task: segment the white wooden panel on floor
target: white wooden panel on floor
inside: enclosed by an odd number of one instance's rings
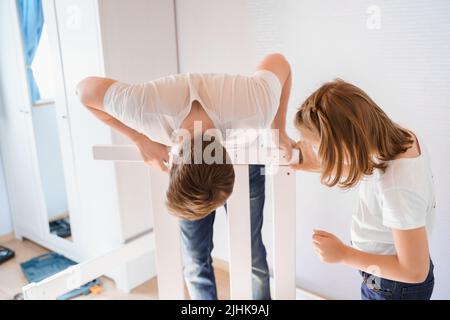
[[[234,167],[235,173],[235,177],[234,190],[227,203],[228,226],[229,244],[229,259],[230,281],[230,291],[231,299],[252,299],[251,269],[251,241],[249,187],[249,171],[247,165],[238,165]]]
[[[23,287],[22,289],[25,300],[45,299],[54,300],[59,296],[79,287],[103,275],[108,272],[112,271],[121,263],[125,263],[128,261],[132,261],[148,253],[154,249],[154,237],[152,232],[147,234],[127,244],[121,246],[117,249],[98,257],[70,267],[37,283],[32,283]]]
[[[165,204],[166,194],[169,182],[169,175],[155,168],[149,168],[149,172],[151,187],[151,194],[153,210],[156,264],[158,281],[159,299],[184,299],[184,282],[182,272],[181,248],[179,222],[177,218],[169,214]]]
[[[296,294],[296,288],[295,284],[296,278],[296,264],[295,266],[296,249],[295,245],[296,241],[296,185],[295,172],[288,167],[281,165],[273,176],[272,190],[273,200],[272,202],[273,206],[273,254],[274,260],[273,264],[274,274],[274,298],[278,299],[295,300]]]

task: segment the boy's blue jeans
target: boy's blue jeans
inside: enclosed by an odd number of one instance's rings
[[[184,276],[191,299],[198,300],[212,300],[217,299],[217,293],[214,273],[213,272],[211,253],[213,246],[213,225],[215,217],[215,211],[209,215],[202,219],[196,221],[180,220]],[[250,200],[251,228],[252,278],[253,299],[260,300],[270,300],[270,293],[269,280],[270,278],[268,264],[266,258],[266,250],[262,240],[261,230],[263,223],[263,213],[265,198],[265,177],[260,171],[265,167],[258,165],[249,165]]]

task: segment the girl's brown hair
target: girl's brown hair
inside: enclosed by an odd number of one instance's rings
[[[386,161],[393,160],[398,155],[405,152],[413,143],[412,135],[407,131],[389,119],[382,109],[361,89],[340,79],[337,79],[322,86],[307,98],[298,111],[295,118],[295,124],[298,129],[303,128],[315,135],[321,140],[318,152],[318,157],[321,164],[321,181],[328,186],[338,186],[344,188],[350,188],[354,186],[366,175],[371,175],[375,169],[380,169],[384,172],[387,166]]]

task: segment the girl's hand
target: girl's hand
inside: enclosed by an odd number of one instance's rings
[[[300,170],[316,172],[320,172],[321,167],[316,155],[313,149],[311,144],[303,140],[295,144],[294,148],[300,149],[300,164],[291,164],[290,167],[295,170]]]
[[[165,165],[169,163],[169,151],[167,146],[153,141],[146,136],[141,134],[138,138],[134,140],[135,144],[136,144],[140,151],[141,156],[146,164],[151,165],[158,168],[164,172],[171,172],[167,165]]]
[[[342,263],[346,257],[348,251],[348,247],[341,242],[336,236],[330,233],[324,231],[318,230],[314,230],[312,238],[314,248],[316,252],[320,258],[322,262],[329,263]]]

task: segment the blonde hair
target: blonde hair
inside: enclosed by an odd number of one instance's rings
[[[405,152],[413,143],[412,135],[390,119],[380,107],[361,89],[340,79],[337,79],[322,86],[307,98],[298,111],[295,118],[295,125],[298,129],[303,128],[311,132],[321,140],[318,152],[318,157],[321,164],[321,181],[328,186],[338,186],[344,188],[350,188],[354,186],[366,175],[371,175],[376,168],[384,172],[387,166],[386,161],[392,160],[400,154]]]

